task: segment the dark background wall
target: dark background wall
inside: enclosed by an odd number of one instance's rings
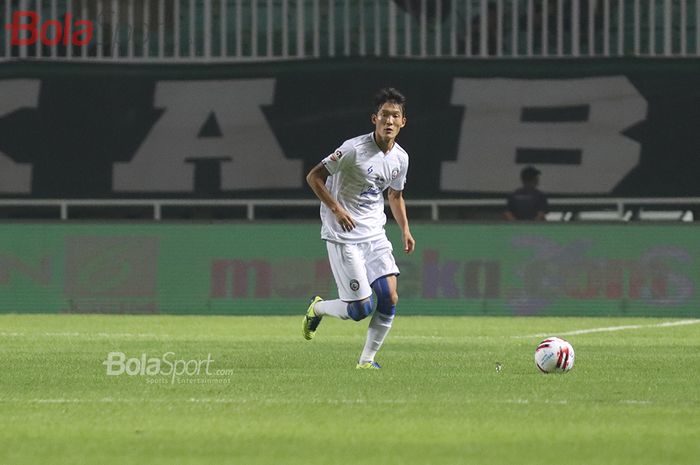
[[[0,96],[4,101],[0,117],[0,196],[16,198],[203,197],[311,197],[303,181],[306,171],[348,138],[370,131],[371,95],[379,88],[391,84],[408,95],[408,124],[398,139],[411,156],[408,190],[412,198],[501,196],[517,184],[517,174],[524,164],[534,163],[544,172],[542,188],[555,196],[699,196],[700,188],[695,175],[700,168],[700,72],[693,60],[627,60],[525,61],[510,60],[422,62],[376,60],[201,66],[80,65],[36,63],[5,63],[0,68]],[[480,89],[496,98],[479,97]],[[473,132],[481,126],[491,132]]]

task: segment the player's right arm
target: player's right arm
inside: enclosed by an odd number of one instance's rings
[[[355,223],[350,215],[337,201],[326,187],[326,181],[330,174],[326,167],[323,163],[319,163],[307,174],[306,181],[320,201],[324,203],[334,214],[338,222],[344,231],[350,231],[355,228]]]

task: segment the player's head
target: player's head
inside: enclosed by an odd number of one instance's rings
[[[520,177],[523,185],[527,185],[536,186],[539,184],[539,178],[541,171],[536,168],[532,166],[527,166],[521,170]]]
[[[374,114],[378,114],[384,104],[389,103],[398,105],[401,109],[403,118],[406,116],[406,98],[401,92],[396,89],[391,87],[387,87],[380,90],[375,94],[373,103],[374,103]]]
[[[406,125],[406,116],[405,111],[406,99],[404,95],[394,88],[383,88],[374,96],[374,111],[371,116],[372,122],[375,126],[375,131],[378,136],[383,138],[394,139],[402,128]]]

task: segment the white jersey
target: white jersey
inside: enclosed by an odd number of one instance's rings
[[[341,243],[356,243],[370,241],[385,235],[384,228],[386,221],[383,192],[389,187],[400,192],[404,188],[409,162],[408,153],[396,143],[386,155],[378,146],[374,139],[374,132],[347,140],[332,154],[323,159],[322,162],[330,174],[326,182],[326,186],[331,194],[355,221],[356,227],[350,231],[343,231],[334,214],[325,204],[321,203],[321,218],[322,222],[321,237],[326,240]]]

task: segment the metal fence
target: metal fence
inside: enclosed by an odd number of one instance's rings
[[[594,57],[636,56],[655,57],[700,56],[700,0],[3,0],[0,16],[5,27],[0,28],[0,59],[73,59],[130,62],[226,62],[351,57],[465,58]]]
[[[188,218],[237,220],[302,219],[318,219],[319,200],[307,199],[0,199],[0,219],[58,219],[62,220],[91,218],[108,219],[152,219],[157,221],[180,219],[183,211],[187,211]],[[688,197],[684,198],[554,198],[549,200],[550,211],[545,218],[549,221],[634,221],[639,220],[689,222],[700,219],[700,198]],[[506,206],[506,199],[455,199],[409,200],[405,201],[412,219],[435,221],[455,219],[487,220],[502,219]],[[221,216],[211,213],[216,208],[228,210]],[[22,214],[18,216],[12,213],[13,209],[20,209]],[[85,215],[88,210],[93,210],[93,214]],[[279,215],[282,209],[288,215]],[[37,210],[38,214],[32,214],[32,209]]]

